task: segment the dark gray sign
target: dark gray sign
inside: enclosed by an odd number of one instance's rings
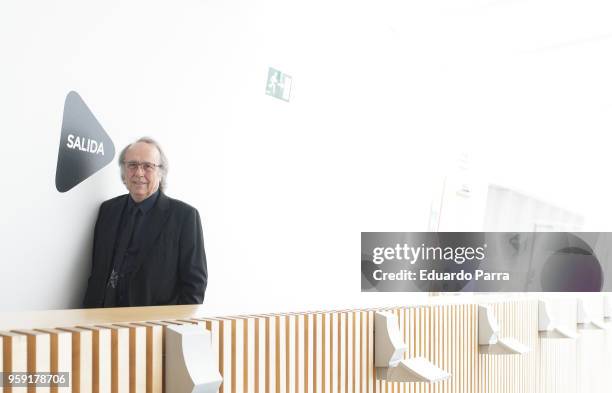
[[[448,292],[586,292],[612,291],[612,233],[524,232],[463,232],[371,233],[363,232],[361,236],[361,287],[363,292],[376,291],[384,292],[419,291]]]
[[[57,190],[62,193],[71,189],[107,165],[114,159],[115,149],[112,141],[78,93],[72,91],[67,94],[65,101],[55,180]]]

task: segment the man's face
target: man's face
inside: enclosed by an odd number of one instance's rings
[[[152,195],[158,190],[160,182],[160,175],[158,165],[160,165],[160,159],[158,150],[154,145],[142,142],[138,142],[133,145],[126,151],[124,164],[125,176],[124,181],[129,192],[132,198],[135,202],[140,202]]]

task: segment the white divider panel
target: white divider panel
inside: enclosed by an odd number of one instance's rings
[[[226,351],[224,347],[224,328],[223,321],[218,318],[204,318],[198,320],[204,323],[204,328],[211,332],[212,347],[215,352],[218,355],[217,360],[219,371],[222,377],[224,377],[224,354]],[[225,392],[225,378],[219,389],[219,393]]]
[[[605,324],[606,329],[605,338],[605,349],[604,370],[608,370],[608,373],[604,373],[604,377],[603,386],[612,386],[612,372],[610,372],[612,369],[612,321],[607,321]]]
[[[558,339],[554,339],[541,336],[539,342],[540,363],[539,370],[539,384],[541,393],[577,393],[577,340],[569,338]],[[575,332],[577,324],[576,312],[577,308],[577,302],[575,298],[556,297],[546,299],[547,305],[551,313],[555,318],[555,324],[563,329]]]
[[[576,393],[577,391],[577,341],[574,339],[541,339],[539,344],[540,358],[540,380],[539,385],[542,393]]]
[[[605,393],[609,392],[610,386],[610,369],[605,370],[605,352],[606,332],[603,330],[581,330],[577,342],[577,391],[580,393]]]
[[[502,337],[514,337],[524,344],[531,348],[531,352],[523,355],[509,356],[501,356],[485,354],[479,354],[479,360],[480,390],[485,391],[491,391],[503,393],[508,392],[538,392],[539,351],[538,350],[539,342],[537,314],[538,304],[536,300],[523,300],[493,304],[491,307],[499,323]]]

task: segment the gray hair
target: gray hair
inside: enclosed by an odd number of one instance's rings
[[[166,182],[168,170],[168,161],[161,147],[158,142],[153,139],[149,137],[142,137],[123,148],[119,155],[118,162],[120,168],[122,181],[125,183],[125,157],[127,150],[135,144],[140,142],[150,144],[156,147],[159,153],[160,159],[159,168],[160,174],[160,178],[159,191],[165,191],[166,187]]]

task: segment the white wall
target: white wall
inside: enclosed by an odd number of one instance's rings
[[[114,163],[64,195],[53,186],[63,100],[69,89],[79,92],[115,142],[117,149],[145,133],[157,138],[165,147],[171,163],[168,193],[197,207],[203,215],[210,277],[205,303],[213,314],[313,309],[407,303],[417,294],[360,294],[358,276],[360,231],[427,231],[432,199],[458,153],[469,153],[486,180],[528,192],[586,217],[592,230],[606,230],[610,224],[607,133],[612,123],[610,6],[604,1],[535,1],[331,2],[231,1],[131,1],[80,2],[4,1],[0,4],[0,44],[3,60],[0,75],[0,125],[4,142],[0,146],[0,163],[4,170],[0,218],[0,310],[75,307],[80,301],[89,264],[92,229],[99,202],[123,192]],[[290,104],[263,94],[269,66],[293,76],[294,86]]]

